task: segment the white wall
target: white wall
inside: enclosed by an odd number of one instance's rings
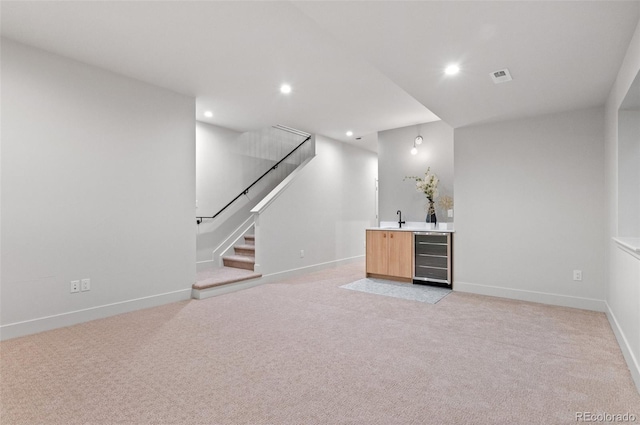
[[[316,136],[316,157],[312,159],[281,195],[259,216],[256,231],[256,260],[263,275],[274,275],[364,256],[365,228],[375,225],[375,179],[377,175],[377,158],[375,154],[322,136]],[[304,259],[300,255],[300,250],[304,250]]]
[[[253,175],[248,176],[240,154],[236,152],[236,145],[241,133],[228,129],[201,122],[196,122],[196,192],[197,206],[196,211],[198,216],[212,216],[231,200],[249,184],[249,180]],[[204,220],[201,224],[196,226],[196,260],[199,266],[213,267],[213,260],[212,253],[215,248],[226,236],[230,227],[234,228],[247,218],[236,216],[237,220],[233,219],[235,212],[249,201],[244,196],[229,212],[215,221],[211,220]],[[233,220],[230,226],[222,226],[225,220]]]
[[[454,289],[603,311],[605,291],[604,259],[605,251],[602,245],[606,224],[604,212],[603,156],[604,152],[604,109],[592,109],[455,129],[455,176],[456,232],[454,238]],[[579,282],[572,280],[573,269],[583,270],[583,280]]]
[[[243,184],[245,179],[232,179],[231,175],[246,173],[241,155],[235,151],[235,145],[241,133],[233,130],[197,121],[196,126],[196,198],[198,202],[196,210],[198,215],[212,215],[236,195],[240,190],[244,189]]]
[[[417,191],[415,185],[415,180],[403,180],[405,176],[418,176],[423,177],[428,167],[438,175],[440,181],[438,187],[440,196],[448,195],[453,198],[454,186],[454,162],[453,129],[447,124],[441,121],[384,131],[378,133],[379,177],[379,215],[381,221],[397,221],[396,211],[401,209],[404,221],[425,221],[427,201],[425,195]],[[424,141],[418,148],[418,154],[414,156],[410,152],[414,140],[418,133],[423,136]],[[438,207],[436,198],[436,214],[439,222],[452,222],[454,218],[448,218],[446,212]]]
[[[618,149],[620,153],[618,157],[618,235],[640,238],[640,110],[618,110]],[[640,97],[640,90],[632,94]],[[640,86],[640,73],[637,78]]]
[[[188,298],[195,278],[195,236],[193,230],[195,211],[195,114],[194,99],[3,39],[2,50],[1,242],[2,246],[1,309],[2,339],[148,306]],[[69,292],[70,280],[91,278],[91,291],[73,294]]]
[[[608,284],[606,297],[607,303],[607,313],[635,382],[640,392],[640,256],[634,255],[623,249],[611,239],[616,236],[629,236],[624,234],[619,234],[618,220],[618,110],[632,83],[640,71],[640,20],[610,94],[606,106],[606,132],[605,181],[608,195],[606,201],[606,214],[607,230],[603,244],[606,248],[608,256],[607,269]],[[640,190],[640,183],[636,189]]]

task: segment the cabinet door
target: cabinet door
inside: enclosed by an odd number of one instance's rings
[[[389,252],[388,275],[407,278],[412,278],[412,261],[413,255],[412,242],[413,236],[412,232],[398,231],[393,232],[389,232]]]
[[[384,231],[366,230],[366,273],[388,275],[388,232]]]

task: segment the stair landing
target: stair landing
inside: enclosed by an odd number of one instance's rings
[[[234,246],[234,255],[229,255],[222,257],[224,266],[216,269],[198,272],[196,276],[196,281],[192,286],[192,297],[198,299],[205,298],[236,290],[254,285],[262,275],[254,271],[255,265],[255,239],[254,235],[244,235],[244,244]],[[238,282],[246,282],[241,284]]]
[[[212,288],[232,283],[258,278],[262,276],[260,273],[257,273],[252,270],[241,269],[232,267],[222,267],[212,271],[199,272],[197,275],[197,281],[192,287],[193,289],[200,290]]]

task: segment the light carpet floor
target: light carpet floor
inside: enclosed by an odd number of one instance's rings
[[[452,292],[451,289],[440,287],[416,284],[395,282],[387,280],[374,278],[364,278],[348,284],[340,286],[341,288],[385,296],[389,296],[403,299],[429,303],[434,304]]]
[[[364,277],[364,264],[358,263],[200,301],[187,301],[130,313],[0,343],[0,424],[473,424],[576,424],[576,412],[640,413],[640,400],[605,314],[453,292],[436,305],[341,289],[342,285]]]

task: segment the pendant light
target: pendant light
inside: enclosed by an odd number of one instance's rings
[[[416,128],[418,135],[414,140],[413,146],[411,150],[411,154],[414,155],[418,154],[417,153],[417,145],[419,145],[423,142],[423,138],[420,134],[419,129],[420,131],[419,123],[418,125],[417,123]]]

